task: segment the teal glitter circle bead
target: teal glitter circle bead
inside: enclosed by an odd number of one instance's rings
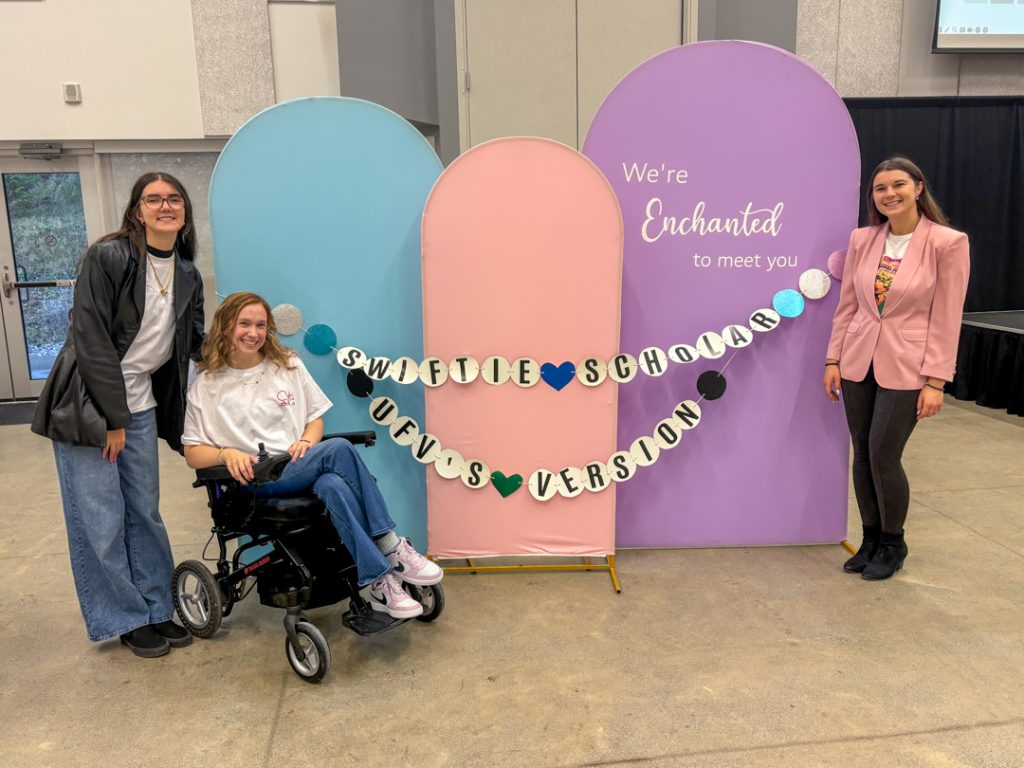
[[[307,350],[314,354],[321,355],[325,355],[331,353],[337,342],[336,334],[330,326],[323,324],[315,324],[308,329],[304,338],[304,344]]]
[[[800,315],[803,311],[805,307],[805,302],[804,298],[798,291],[791,289],[785,289],[780,291],[773,297],[772,304],[773,308],[782,316],[789,318],[794,318]]]

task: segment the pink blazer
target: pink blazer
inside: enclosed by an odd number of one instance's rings
[[[928,376],[948,381],[953,378],[964,301],[969,273],[969,248],[967,235],[922,217],[914,231],[902,262],[893,279],[883,312],[879,313],[874,294],[875,278],[889,229],[888,223],[853,230],[847,252],[839,302],[834,317],[827,357],[839,360],[842,378],[862,382],[872,364],[875,379],[882,388],[908,390],[922,388]]]

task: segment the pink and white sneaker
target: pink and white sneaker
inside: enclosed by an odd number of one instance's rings
[[[427,586],[439,583],[443,578],[444,572],[437,564],[429,560],[414,549],[407,538],[401,537],[397,548],[386,556],[393,569],[392,574],[401,581],[420,586]]]
[[[407,620],[423,614],[423,605],[412,598],[403,588],[400,581],[389,572],[372,584],[370,588],[370,606],[375,611],[387,613],[394,618]]]

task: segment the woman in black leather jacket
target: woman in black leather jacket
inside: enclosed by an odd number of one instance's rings
[[[99,641],[118,636],[136,655],[153,658],[190,642],[191,635],[171,621],[173,605],[170,588],[173,563],[168,537],[159,512],[158,436],[180,453],[189,358],[198,358],[204,334],[203,283],[194,262],[196,242],[191,202],[182,183],[167,173],[146,173],[135,182],[120,228],[91,245],[79,263],[68,337],[53,366],[35,413],[32,430],[53,440],[76,589],[90,640]]]

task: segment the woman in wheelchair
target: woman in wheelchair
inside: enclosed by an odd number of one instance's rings
[[[253,480],[254,446],[262,441],[270,453],[289,453],[292,459],[278,480],[256,487],[257,496],[284,497],[310,490],[325,504],[333,524],[355,561],[359,588],[370,586],[370,606],[399,620],[419,616],[424,608],[402,588],[401,581],[416,585],[433,585],[443,579],[443,569],[414,550],[408,539],[399,537],[376,482],[349,442],[342,439],[323,440],[323,415],[332,405],[308,373],[299,356],[279,343],[268,303],[256,293],[240,292],[230,295],[217,310],[203,348],[203,360],[189,391],[182,441],[188,466],[198,469],[224,464],[234,479],[243,485]]]

